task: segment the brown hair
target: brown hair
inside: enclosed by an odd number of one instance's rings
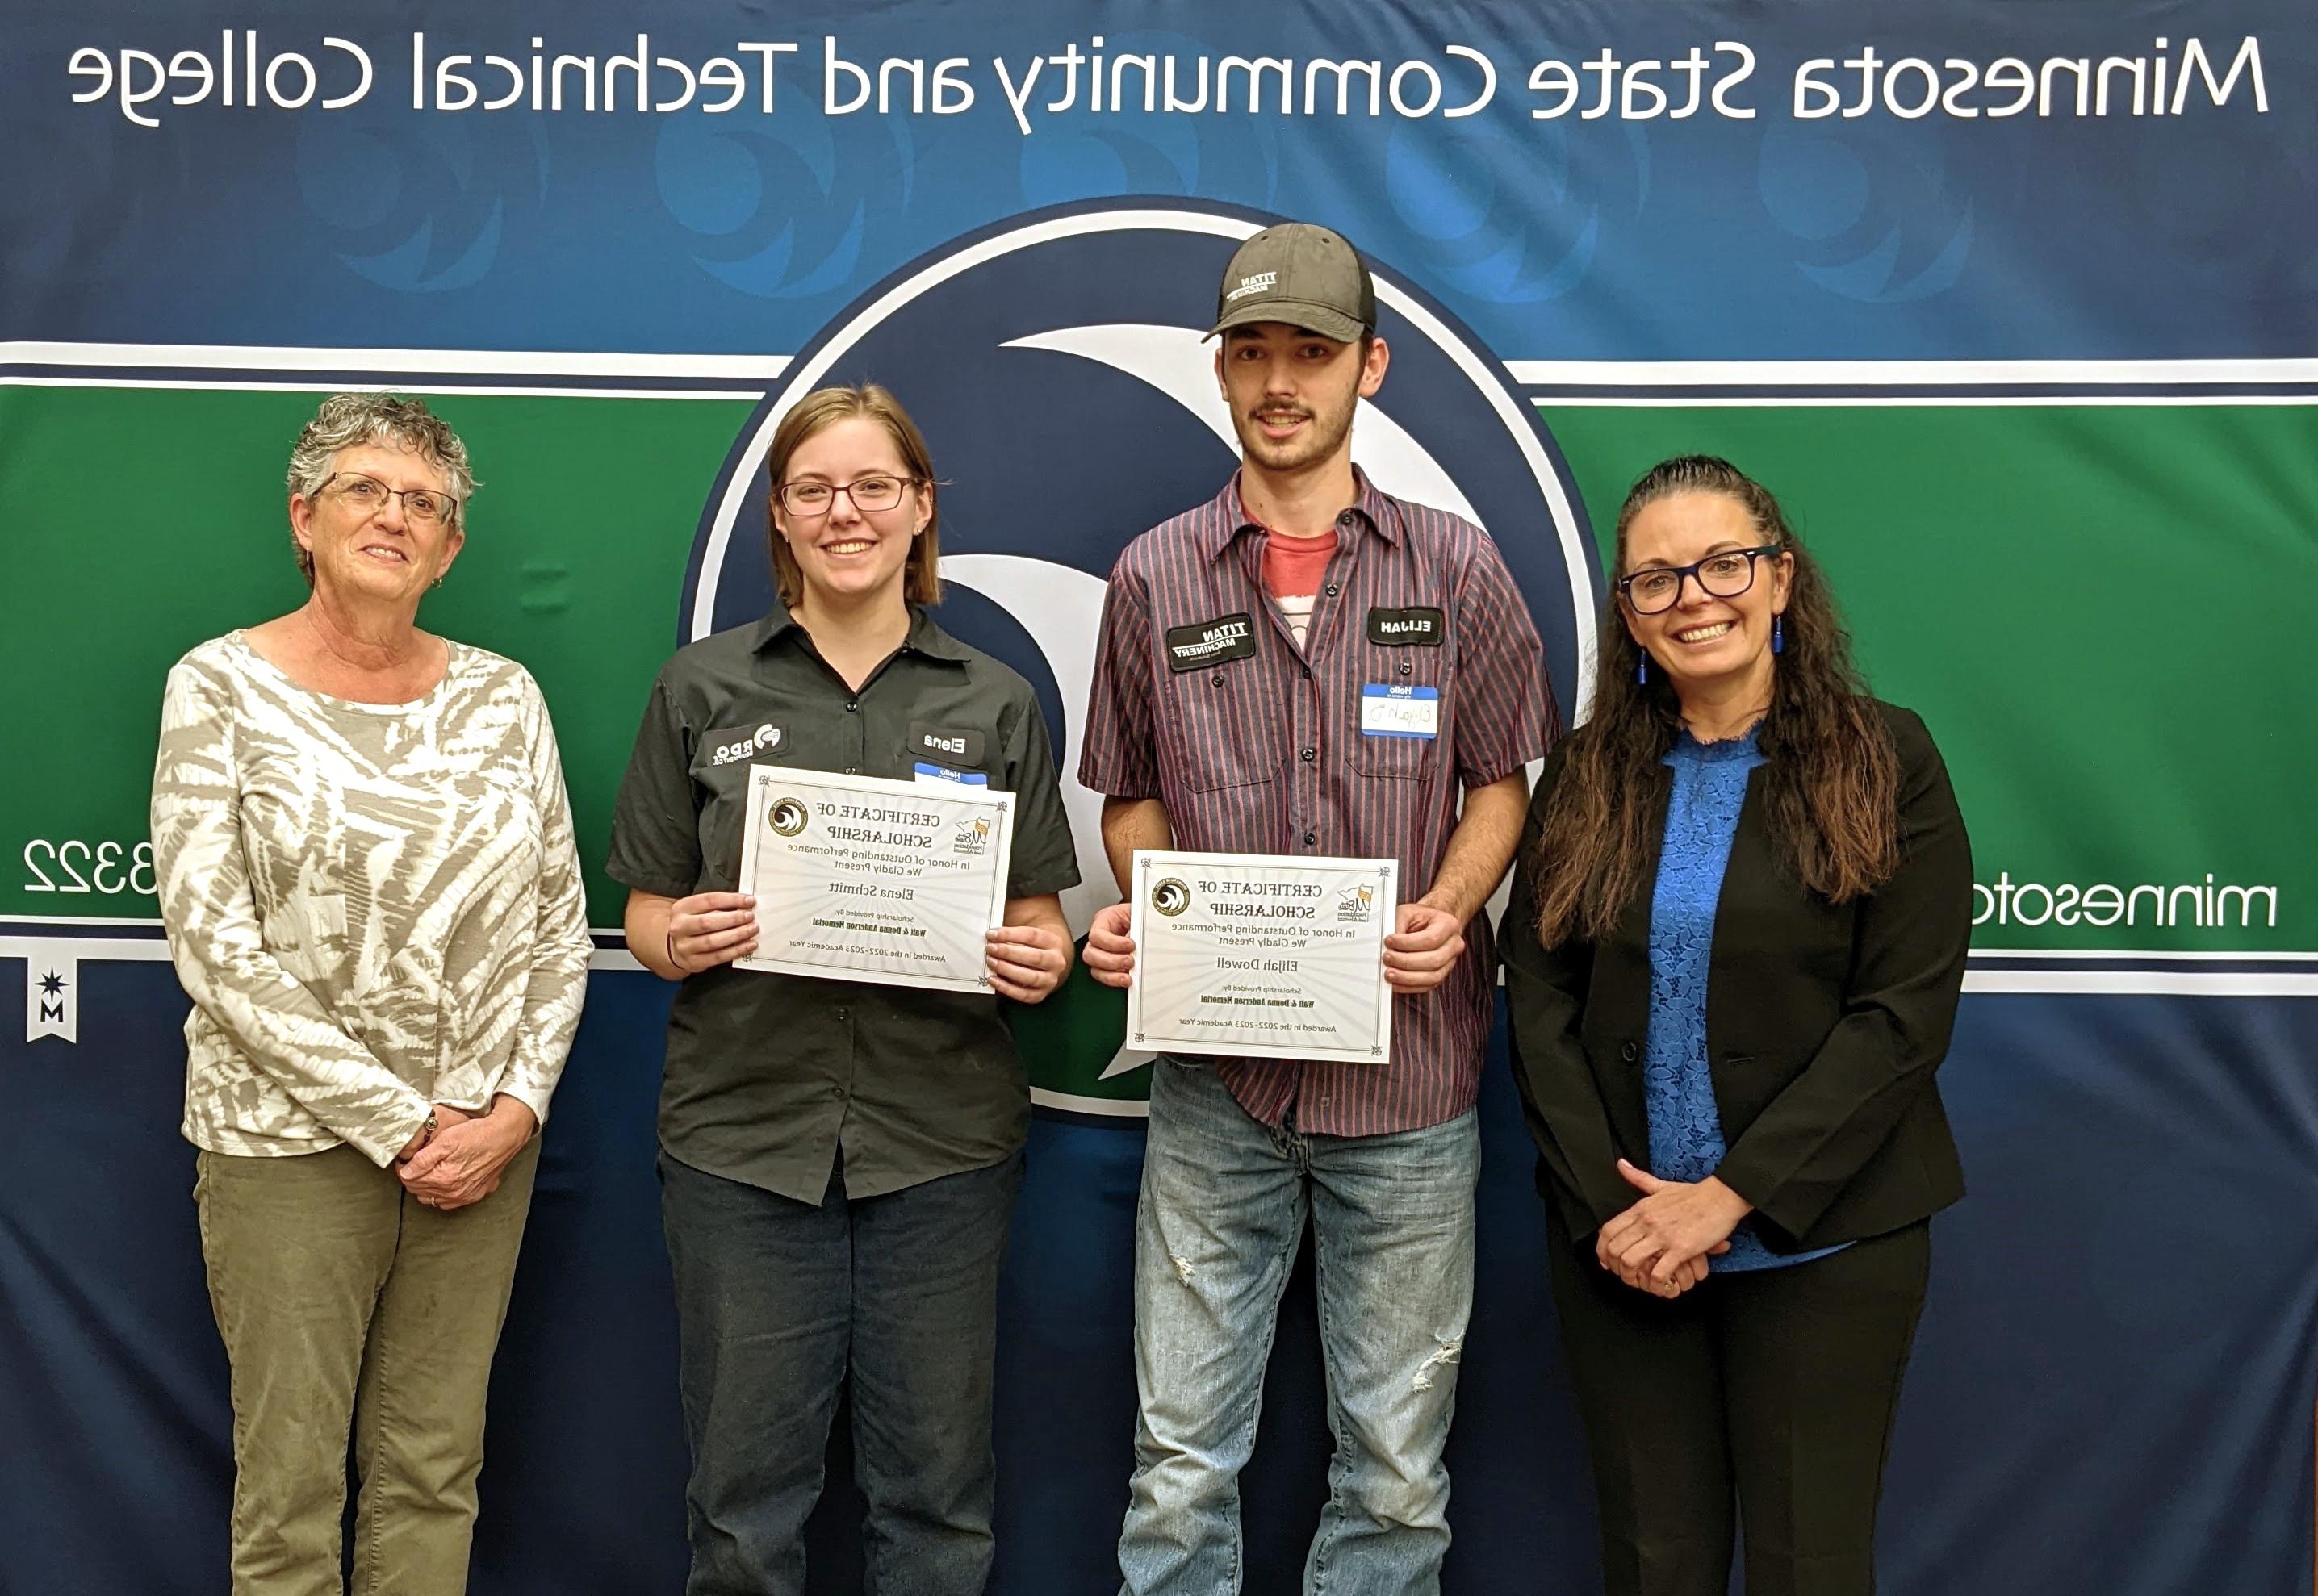
[[[1694,454],[1664,461],[1636,480],[1618,516],[1613,577],[1626,569],[1630,527],[1642,507],[1685,492],[1724,494],[1747,510],[1761,539],[1792,556],[1793,566],[1770,704],[1758,732],[1771,829],[1788,866],[1804,887],[1838,904],[1860,897],[1889,880],[1900,864],[1897,755],[1889,730],[1852,663],[1850,645],[1820,569],[1798,541],[1771,492],[1725,460]],[[1539,847],[1528,862],[1538,906],[1537,936],[1550,948],[1572,935],[1600,941],[1611,933],[1640,884],[1645,862],[1657,844],[1648,795],[1681,727],[1678,700],[1661,670],[1637,681],[1642,653],[1624,625],[1613,586],[1604,605],[1592,719],[1568,740],[1561,775],[1546,805]]]
[[[784,605],[794,611],[803,598],[803,574],[771,514],[789,462],[808,439],[838,422],[862,417],[882,424],[892,437],[909,478],[926,498],[930,512],[925,528],[913,539],[904,570],[904,599],[910,603],[926,605],[939,603],[937,487],[927,446],[914,422],[891,391],[876,383],[816,389],[796,402],[777,425],[768,450],[768,533],[776,586]]]

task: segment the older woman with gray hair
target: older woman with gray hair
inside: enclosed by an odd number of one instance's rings
[[[541,1125],[576,1029],[590,951],[578,858],[555,741],[539,687],[512,660],[421,631],[417,609],[460,554],[474,483],[463,443],[419,400],[351,393],[328,399],[296,441],[288,473],[288,522],[310,597],[292,613],[199,645],[169,674],[151,808],[159,897],[175,970],[191,1000],[184,1134],[199,1148],[194,1193],[213,1308],[230,1362],[236,1476],[229,1540],[235,1596],[338,1592],[349,1437],[358,1490],[353,1591],[375,1596],[452,1596],[465,1590],[489,1375],[530,1199]]]

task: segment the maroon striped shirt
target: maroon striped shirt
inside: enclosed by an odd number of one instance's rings
[[[1082,785],[1117,798],[1162,800],[1177,848],[1261,854],[1392,857],[1401,862],[1404,901],[1427,892],[1456,826],[1460,790],[1494,783],[1541,756],[1557,726],[1537,632],[1501,555],[1485,532],[1456,516],[1385,496],[1356,471],[1359,500],[1338,517],[1339,548],[1328,564],[1302,652],[1262,585],[1262,533],[1243,508],[1236,475],[1217,498],[1141,535],[1121,555],[1109,584],[1079,775]],[[1244,1059],[1218,1062],[1219,1079],[1253,1116],[1277,1126],[1293,1106],[1299,1130],[1359,1136],[1423,1127],[1455,1117],[1474,1105],[1493,1006],[1494,962],[1486,915],[1475,916],[1461,959],[1433,991],[1395,999],[1392,1059],[1387,1066]],[[1362,735],[1361,690],[1369,683],[1438,689],[1438,734],[1433,740]],[[1244,617],[1253,652],[1205,641],[1208,627]]]

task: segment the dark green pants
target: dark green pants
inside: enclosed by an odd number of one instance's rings
[[[1725,1596],[1736,1526],[1743,1522],[1747,1596],[1869,1596],[1874,1588],[1873,1547],[1876,1510],[1901,1380],[1924,1299],[1929,1257],[1928,1225],[1920,1223],[1824,1258],[1783,1269],[1716,1274],[1676,1301],[1653,1298],[1623,1285],[1555,1224],[1550,1246],[1554,1297],[1598,1488],[1606,1596]]]

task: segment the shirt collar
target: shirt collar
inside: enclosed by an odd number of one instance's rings
[[[924,606],[911,605],[911,625],[902,646],[903,650],[939,660],[958,663],[969,663],[972,652],[935,623]],[[772,596],[767,613],[755,626],[751,650],[762,654],[785,634],[794,630],[808,642],[802,626],[777,595]]]
[[[1219,557],[1241,533],[1265,530],[1249,516],[1240,492],[1240,475],[1236,471],[1213,503],[1216,512],[1204,536],[1204,551],[1211,560]],[[1398,546],[1402,531],[1397,503],[1376,488],[1357,464],[1353,468],[1357,497],[1351,509],[1354,524],[1382,536],[1388,544]]]

